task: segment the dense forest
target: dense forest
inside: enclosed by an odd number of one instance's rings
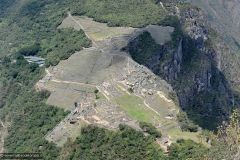
[[[174,160],[197,159],[224,159],[237,157],[239,153],[240,117],[239,111],[235,111],[232,116],[230,123],[222,125],[219,129],[216,134],[208,133],[204,141],[212,142],[210,148],[194,142],[190,140],[179,140],[170,146],[168,155],[164,154],[161,148],[156,144],[155,139],[163,136],[152,126],[145,123],[140,124],[142,128],[148,135],[124,125],[120,125],[118,131],[111,131],[93,126],[88,126],[84,127],[75,142],[69,140],[67,144],[61,148],[45,140],[44,136],[50,130],[68,114],[61,109],[46,104],[45,102],[50,93],[46,91],[37,92],[34,87],[35,83],[44,76],[44,69],[35,64],[30,64],[22,57],[25,55],[37,55],[46,58],[46,66],[57,65],[59,61],[70,57],[73,53],[82,49],[82,48],[91,46],[91,42],[87,38],[82,30],[78,31],[71,29],[57,29],[57,27],[65,17],[68,11],[78,15],[86,15],[93,18],[98,21],[106,22],[111,26],[123,26],[142,27],[148,24],[171,23],[176,29],[178,25],[172,16],[168,23],[165,16],[166,12],[153,0],[64,0],[18,0],[4,0],[0,2],[0,77],[0,120],[11,124],[8,130],[8,135],[5,140],[5,149],[9,152],[39,152],[43,154],[44,159],[80,159],[86,160],[97,159],[144,159]],[[152,51],[160,46],[152,46],[151,40],[145,32],[140,38],[148,38],[145,42],[150,45],[140,56],[136,57],[140,62],[147,58]],[[178,117],[187,130],[192,129],[197,129],[195,125],[187,119],[185,113]],[[173,35],[177,39],[179,34],[177,28]]]
[[[70,139],[61,150],[60,159],[74,159],[72,160],[79,159],[87,160],[90,159],[123,159],[130,160],[134,159],[139,160],[184,160],[188,159],[199,160],[205,159],[208,160],[235,159],[239,159],[239,150],[240,118],[239,110],[236,110],[232,116],[229,124],[225,124],[220,127],[216,134],[210,133],[206,133],[203,140],[212,141],[210,148],[205,146],[201,144],[196,143],[191,140],[179,140],[171,145],[168,149],[168,155],[164,154],[162,150],[159,147],[154,141],[156,135],[151,135],[145,136],[142,131],[137,131],[127,126],[123,125],[119,126],[120,131],[115,132],[93,126],[88,126],[82,129],[81,136],[77,138],[77,140],[73,142]]]
[[[33,45],[38,42],[44,50],[41,53],[42,56],[47,56],[48,52],[54,44],[51,45],[51,40],[63,35],[65,34],[58,34],[57,26],[58,26],[66,15],[69,10],[74,14],[81,15],[86,15],[92,17],[98,21],[107,22],[112,26],[128,26],[141,27],[150,24],[154,24],[160,22],[165,15],[165,11],[157,5],[156,5],[154,1],[149,0],[125,1],[127,0],[113,1],[77,0],[69,1],[70,0],[62,1],[55,0],[31,1],[18,1],[10,0],[2,6],[4,11],[0,16],[0,44],[2,43],[1,51],[2,55],[15,52],[20,49],[27,46]],[[50,51],[51,57],[57,56],[53,59],[62,59]],[[72,43],[68,43],[67,47],[79,50],[75,46],[71,47]],[[65,51],[59,55],[66,54]],[[77,32],[75,31],[67,31],[70,32]],[[53,65],[57,63],[54,61]]]
[[[0,118],[2,121],[12,123],[8,130],[8,135],[5,141],[5,149],[9,152],[41,152],[45,159],[56,159],[59,155],[59,148],[45,140],[44,136],[50,130],[68,114],[62,110],[45,104],[46,99],[50,94],[46,91],[37,92],[34,87],[35,83],[44,75],[44,68],[39,68],[37,64],[29,64],[22,56],[35,55],[46,58],[46,66],[55,65],[62,59],[66,59],[73,53],[91,45],[91,42],[86,37],[83,31],[76,31],[72,29],[57,29],[58,24],[62,21],[66,10],[57,11],[57,7],[65,7],[62,2],[56,5],[55,1],[33,1],[24,3],[23,1],[5,1],[8,3],[0,2],[5,5],[0,5],[3,9],[0,16],[0,33],[2,42],[11,43],[11,47],[2,44],[1,48],[0,73]]]
[[[120,132],[112,132],[105,129],[98,128],[93,126],[89,126],[82,129],[82,135],[74,142],[76,149],[70,153],[70,157],[73,159],[128,159],[160,159],[164,157],[160,147],[154,144],[154,138],[144,136],[142,132],[134,130],[126,126],[120,125]]]
[[[102,1],[94,0],[85,0],[73,13],[77,15],[81,15],[83,14],[94,18],[94,20],[101,22],[105,22],[110,26],[122,26],[141,27],[145,26],[149,24],[156,24],[160,22],[164,17],[166,13],[165,10],[158,6],[154,0],[121,0],[117,1],[107,0]]]
[[[33,86],[36,82],[43,74],[43,70],[34,64],[28,64],[28,62],[24,60],[22,56],[17,56],[15,61],[13,62],[11,58],[4,58],[0,65],[0,75],[1,99],[0,119],[3,121],[10,122],[11,126],[8,131],[8,136],[5,141],[5,146],[8,152],[41,152],[45,155],[46,159],[52,159],[53,157],[57,157],[58,149],[54,145],[49,143],[44,139],[44,135],[58,123],[61,119],[68,114],[62,110],[56,108],[45,104],[45,100],[49,95],[49,93],[44,91],[40,92],[36,92]]]

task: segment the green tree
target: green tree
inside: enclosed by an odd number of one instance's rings
[[[217,135],[213,135],[212,140],[212,146],[210,149],[210,151],[208,157],[209,160],[215,160],[222,159],[235,160],[240,159],[240,110],[238,109],[237,109],[233,111],[233,112],[229,123],[225,122],[221,125],[218,129]]]
[[[207,147],[206,149],[203,145],[193,142],[195,141],[189,140],[178,140],[177,142],[172,144],[169,148],[169,160],[188,160],[186,159],[193,160],[203,160],[207,151]]]
[[[147,133],[155,138],[161,138],[162,136],[161,132],[156,129],[151,123],[144,122],[140,122],[139,125],[143,131]]]

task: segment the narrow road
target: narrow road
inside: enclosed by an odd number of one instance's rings
[[[98,92],[102,93],[105,98],[109,101],[110,101],[110,98],[103,92],[105,91],[102,91],[97,85],[96,88],[100,91]]]

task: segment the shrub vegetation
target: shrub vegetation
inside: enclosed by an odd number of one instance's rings
[[[142,130],[155,138],[161,138],[162,136],[161,132],[156,129],[151,123],[144,122],[140,122],[139,125]]]

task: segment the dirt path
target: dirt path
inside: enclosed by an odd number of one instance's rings
[[[51,79],[53,80],[49,80],[56,83],[61,83],[70,84],[74,84],[87,86],[92,87],[97,87],[95,85],[83,83],[70,81],[66,81],[55,79]]]
[[[170,103],[174,103],[174,102],[166,97],[161,91],[157,91],[157,95],[158,94],[160,98],[164,99],[166,102]]]
[[[73,84],[82,85],[92,87],[96,87],[96,85],[83,83],[71,81],[65,81],[54,78],[53,74],[47,69],[45,69],[45,71],[47,74],[47,76],[51,77],[50,81],[57,83]]]
[[[110,101],[110,98],[106,95],[104,91],[102,91],[97,85],[96,87],[99,91],[100,92],[102,93],[105,98],[109,101]]]
[[[147,104],[145,100],[142,96],[135,94],[134,95],[136,96],[140,98],[141,98],[144,103],[144,104],[146,107],[154,112],[159,116],[161,116],[160,113]]]
[[[144,99],[143,98],[144,105],[149,109],[156,113],[157,115],[161,117],[161,116],[158,111],[157,111],[148,105]]]
[[[70,12],[68,12],[68,16],[78,25],[79,25],[80,28],[84,31],[85,31],[85,28],[72,16]],[[86,31],[85,34],[89,40],[90,39],[92,41],[93,47],[100,47],[96,44],[95,40],[94,42],[93,40],[87,33]]]

